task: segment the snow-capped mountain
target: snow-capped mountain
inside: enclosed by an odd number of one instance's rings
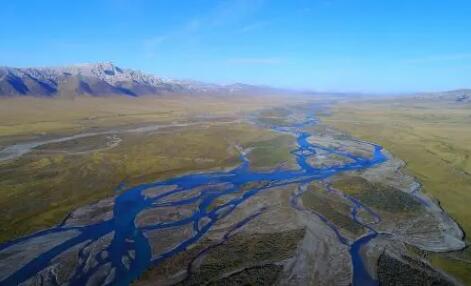
[[[129,69],[123,69],[111,63],[100,63],[96,64],[83,64],[60,67],[30,68],[22,68],[0,67],[0,96],[67,96],[86,95],[97,96],[120,95],[134,96],[149,95],[156,95],[170,93],[231,93],[232,88],[218,85],[191,81],[168,80],[157,76]]]

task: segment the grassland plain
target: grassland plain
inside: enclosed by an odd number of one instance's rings
[[[268,105],[265,99],[256,98],[205,98],[193,99],[181,98],[144,98],[140,99],[116,98],[78,98],[73,100],[57,99],[4,99],[0,105],[0,148],[16,142],[58,137],[98,130],[117,130],[114,134],[93,136],[40,146],[29,153],[14,160],[0,162],[0,242],[15,238],[60,223],[73,209],[113,195],[119,183],[131,185],[162,179],[189,172],[232,167],[239,163],[239,146],[253,150],[250,156],[255,169],[292,166],[293,158],[290,152],[295,144],[295,138],[239,121],[246,113],[286,103],[285,99],[273,98]],[[205,121],[196,125],[166,128],[153,132],[119,133],[123,129],[138,126],[194,121],[202,117]],[[225,118],[225,123],[220,122],[221,117]]]
[[[342,103],[333,107],[331,115],[322,118],[325,123],[350,133],[360,138],[381,144],[395,155],[407,162],[407,170],[419,179],[426,193],[440,201],[441,206],[456,220],[467,234],[468,244],[471,231],[471,178],[471,111],[470,106],[456,103],[430,100],[406,99],[368,102]],[[468,248],[461,252],[445,254],[437,254],[429,255],[430,262],[471,286],[471,250]]]
[[[241,115],[257,110],[305,102],[305,98],[298,97],[266,96],[202,96],[172,95],[134,98],[124,97],[86,97],[64,98],[2,98],[0,102],[0,147],[32,138],[36,139],[44,137],[62,136],[86,131],[129,126],[138,124],[167,123],[182,120],[192,120],[203,118]]]

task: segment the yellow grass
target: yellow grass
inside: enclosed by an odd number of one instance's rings
[[[425,193],[439,200],[441,205],[460,225],[466,233],[471,234],[471,168],[471,108],[450,103],[427,101],[404,100],[396,101],[345,103],[334,107],[332,116],[323,117],[324,122],[346,131],[360,138],[381,144],[395,155],[407,162],[407,170],[417,177],[423,185]],[[432,256],[432,261],[437,265],[446,270],[466,283],[471,284],[471,255],[468,251],[463,256],[467,263],[437,255]]]
[[[73,209],[112,195],[120,182],[125,182],[128,186],[162,179],[189,172],[232,167],[239,163],[239,152],[235,146],[256,147],[251,159],[257,168],[268,168],[292,161],[290,151],[294,140],[267,129],[263,129],[250,124],[237,122],[221,124],[219,120],[210,117],[230,117],[228,121],[240,119],[243,113],[266,108],[277,104],[286,103],[287,99],[275,98],[268,100],[261,98],[238,98],[216,97],[212,99],[204,97],[178,97],[146,98],[94,98],[58,99],[6,99],[0,101],[0,146],[40,138],[54,138],[86,131],[128,128],[144,125],[177,121],[186,122],[205,117],[205,123],[144,133],[116,133],[122,142],[115,148],[107,149],[105,136],[96,136],[43,146],[24,156],[12,161],[0,162],[0,242],[57,224]]]
[[[305,99],[299,98],[253,96],[214,96],[210,97],[202,96],[193,96],[175,95],[173,96],[160,96],[135,98],[123,97],[104,98],[96,97],[56,98],[52,99],[36,98],[8,98],[0,100],[0,145],[9,143],[33,137],[69,133],[74,133],[91,129],[160,122],[164,123],[179,120],[191,120],[196,117],[207,116],[234,116],[262,109],[305,101]]]

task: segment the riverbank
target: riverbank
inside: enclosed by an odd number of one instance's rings
[[[279,136],[294,135],[296,146],[288,152],[296,161],[298,168],[287,168],[284,164],[261,169],[253,168],[252,148],[260,148],[260,144],[235,148],[239,153],[239,163],[236,168],[191,173],[159,180],[154,178],[133,186],[122,185],[113,198],[76,210],[59,226],[0,246],[0,265],[11,265],[1,272],[3,285],[15,285],[21,282],[49,281],[53,284],[66,281],[79,285],[87,283],[127,285],[139,278],[142,283],[158,281],[162,284],[222,283],[231,277],[248,281],[255,277],[283,285],[307,282],[322,285],[342,284],[351,282],[355,285],[382,283],[373,268],[381,252],[375,251],[365,255],[383,234],[390,236],[381,249],[386,250],[395,244],[409,244],[428,251],[446,251],[464,247],[460,231],[453,222],[430,201],[423,203],[419,193],[400,186],[390,191],[388,201],[397,201],[398,207],[390,210],[387,203],[381,200],[381,193],[368,193],[367,201],[361,192],[370,192],[369,188],[361,186],[359,193],[352,193],[337,182],[345,175],[373,183],[378,179],[392,189],[391,182],[406,182],[411,179],[399,172],[381,146],[358,140],[329,128],[322,128],[321,134],[312,125],[318,123],[308,109],[293,117],[293,122],[265,121],[258,127],[270,130]],[[410,212],[401,205],[407,200],[418,206],[419,211]],[[71,234],[62,240],[49,240],[50,236]],[[311,184],[327,186],[312,194]],[[32,248],[44,250],[39,254],[28,252]],[[301,110],[294,107],[287,110],[289,114]],[[323,207],[334,202],[344,206]],[[307,194],[314,196],[315,200],[304,200]],[[274,237],[278,237],[283,243],[279,244]],[[22,264],[14,264],[21,257]],[[317,160],[324,162],[320,168]],[[233,139],[240,143],[240,136]]]
[[[405,160],[407,164],[406,169],[409,173],[417,177],[423,186],[424,192],[440,202],[441,207],[455,219],[467,234],[471,233],[470,212],[468,206],[471,202],[471,150],[467,142],[471,142],[471,135],[469,131],[471,112],[468,107],[455,103],[427,100],[423,99],[419,100],[405,98],[386,101],[346,103],[332,107],[332,115],[323,117],[323,121],[342,130],[348,131],[355,136],[381,144],[395,155]],[[465,284],[471,284],[471,253],[469,249],[463,252],[452,253],[445,255],[429,254],[429,258],[434,264],[452,275],[461,279]]]
[[[113,98],[78,98],[74,99],[34,98],[13,98],[1,99],[0,110],[0,228],[0,242],[8,240],[59,224],[74,209],[112,196],[118,185],[133,186],[150,180],[163,179],[186,173],[231,168],[238,164],[239,155],[236,145],[242,145],[246,148],[257,147],[250,156],[258,168],[270,168],[280,165],[292,166],[290,152],[294,139],[253,125],[244,120],[244,114],[272,106],[285,105],[288,99],[273,97],[268,105],[260,97],[192,97],[175,95],[171,97]]]

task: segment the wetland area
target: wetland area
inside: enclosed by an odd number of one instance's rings
[[[344,286],[471,286],[471,26],[471,0],[448,1],[306,0],[291,1],[241,0],[157,1],[106,0],[86,1],[17,1],[2,2],[0,17],[5,27],[0,33],[0,286]]]
[[[355,138],[350,134],[325,124],[323,120],[329,105],[299,99],[300,103],[267,107],[261,104],[249,112],[235,112],[229,108],[221,114],[204,114],[191,120],[183,117],[137,124],[123,114],[125,124],[111,128],[106,126],[60,137],[37,136],[16,145],[10,144],[11,137],[22,138],[21,133],[3,137],[0,163],[2,175],[1,187],[10,194],[3,199],[2,242],[0,246],[0,285],[312,285],[383,285],[415,283],[426,285],[454,285],[462,282],[431,262],[430,257],[438,253],[461,252],[466,245],[462,229],[440,206],[434,198],[422,192],[421,183],[405,169],[405,163],[379,145]],[[231,106],[237,109],[240,102]],[[17,207],[5,207],[17,203]]]

